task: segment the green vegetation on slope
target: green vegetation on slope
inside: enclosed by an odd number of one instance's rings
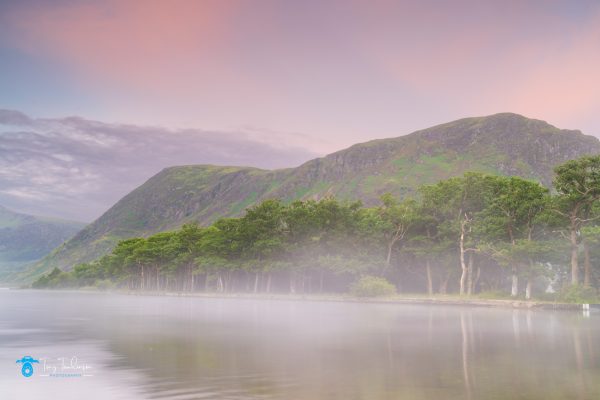
[[[389,194],[382,195],[379,207],[363,207],[360,202],[339,202],[333,198],[285,203],[279,200],[266,200],[248,209],[242,218],[221,218],[204,229],[195,224],[186,224],[179,230],[154,234],[147,238],[132,238],[120,241],[112,252],[93,262],[77,265],[70,273],[56,269],[34,282],[33,287],[61,287],[94,286],[102,288],[117,286],[131,290],[158,291],[276,292],[301,293],[343,292],[349,289],[356,296],[384,296],[394,294],[397,289],[426,292],[430,295],[453,291],[462,296],[501,291],[513,297],[523,296],[529,299],[534,291],[541,294],[551,281],[564,301],[597,301],[598,270],[593,268],[600,258],[600,155],[569,161],[556,168],[555,195],[537,182],[518,178],[469,172],[434,184],[421,186],[418,197],[400,200]],[[580,252],[585,262],[579,263]]]
[[[222,217],[233,217],[241,215],[245,208],[271,198],[281,199],[287,203],[297,200],[318,199],[331,195],[341,200],[360,200],[367,206],[376,206],[381,195],[388,192],[400,197],[413,196],[420,185],[433,183],[471,171],[483,172],[496,175],[519,176],[538,181],[549,188],[554,166],[583,155],[600,153],[600,141],[577,131],[560,130],[542,121],[528,119],[514,114],[499,114],[487,117],[463,119],[391,139],[377,140],[357,145],[290,169],[270,171],[251,168],[223,167],[203,165],[167,168],[126,196],[96,221],[55,252],[39,263],[22,279],[30,279],[41,271],[48,271],[55,267],[66,270],[81,262],[90,261],[110,251],[120,239],[138,236],[148,236],[157,232],[170,230],[192,222],[207,225]]]

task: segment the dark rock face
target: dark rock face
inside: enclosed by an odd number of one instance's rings
[[[109,251],[119,239],[173,229],[187,222],[210,223],[220,217],[241,215],[245,208],[267,198],[279,198],[286,200],[317,198],[332,195],[348,200],[361,200],[367,205],[375,205],[381,193],[390,192],[398,196],[410,195],[419,185],[431,183],[470,171],[521,176],[551,186],[554,166],[584,155],[600,153],[600,141],[594,137],[584,135],[578,131],[557,129],[543,121],[529,119],[516,114],[505,113],[484,117],[462,119],[395,138],[370,141],[308,162],[296,168],[271,171],[252,168],[220,167],[204,165],[175,167],[165,169],[122,199],[96,221],[87,227],[32,270],[37,273],[57,266],[68,270],[78,262],[91,260]]]
[[[516,114],[504,113],[480,118],[468,118],[417,132],[413,134],[438,143],[447,149],[466,154],[483,154],[503,156],[505,160],[497,162],[496,166],[499,172],[508,175],[523,175],[522,167],[526,165],[530,170],[530,178],[538,180],[550,187],[552,180],[552,171],[553,167],[570,159],[574,159],[586,154],[596,154],[600,152],[600,143],[596,137],[584,135],[579,130],[562,130],[554,127],[543,121],[529,119]]]

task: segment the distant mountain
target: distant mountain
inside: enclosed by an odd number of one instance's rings
[[[83,223],[59,220],[22,214],[11,211],[4,207],[0,206],[0,281],[9,280],[23,269],[27,265],[40,259],[49,254],[52,250],[71,237],[85,226]]]
[[[399,196],[410,195],[420,184],[431,183],[470,171],[480,171],[494,174],[515,175],[539,181],[550,186],[555,165],[584,155],[600,153],[600,140],[573,130],[561,130],[543,121],[530,119],[512,113],[503,113],[485,117],[462,119],[395,138],[366,142],[308,162],[296,168],[269,171],[253,168],[200,165],[167,168],[124,197],[103,215],[28,271],[29,278],[56,266],[67,270],[77,263],[91,260],[109,251],[120,239],[172,229],[192,220],[205,225],[220,217],[241,215],[245,208],[267,198],[280,198],[284,200],[319,198],[330,195],[349,200],[361,199],[367,206],[377,204],[380,195],[388,191]]]

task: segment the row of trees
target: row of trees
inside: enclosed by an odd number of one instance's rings
[[[399,200],[388,194],[382,196],[380,206],[366,209],[359,202],[343,203],[331,198],[315,201],[297,201],[287,205],[274,198],[250,208],[242,218],[222,218],[207,228],[189,224],[176,231],[159,233],[147,238],[134,238],[121,241],[111,253],[94,262],[78,265],[69,273],[56,270],[36,281],[34,287],[117,285],[132,290],[289,292],[294,293],[341,292],[361,276],[372,275],[386,278],[401,290],[445,293],[455,291],[462,295],[470,295],[476,292],[505,290],[513,296],[531,297],[534,286],[542,293],[551,282],[556,289],[569,285],[594,287],[599,270],[592,267],[600,262],[600,155],[570,161],[556,168],[553,192],[535,182],[516,177],[506,177],[472,173],[421,187],[414,198]]]

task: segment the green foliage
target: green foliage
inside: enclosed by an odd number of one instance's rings
[[[600,155],[596,156],[587,156],[577,159],[568,161],[555,168],[556,176],[554,180],[554,186],[561,195],[565,196],[568,201],[573,203],[584,202],[591,202],[600,198]]]
[[[72,275],[64,272],[57,268],[54,268],[50,273],[46,275],[41,277],[32,284],[32,288],[68,288],[76,286],[76,283]]]
[[[360,200],[370,206],[376,206],[382,193],[389,192],[400,198],[413,197],[420,186],[463,175],[466,171],[476,171],[493,175],[505,175],[508,170],[525,178],[537,180],[549,188],[552,178],[552,170],[557,163],[580,155],[600,153],[600,144],[597,139],[576,132],[560,130],[541,121],[530,120],[515,114],[499,114],[481,118],[466,118],[399,137],[359,144],[331,155],[310,161],[299,167],[273,171],[250,168],[238,168],[203,165],[175,167],[165,169],[119,201],[114,207],[64,246],[33,267],[28,276],[50,271],[54,266],[63,267],[91,261],[111,252],[119,240],[134,237],[147,237],[157,232],[177,229],[186,223],[197,222],[204,226],[214,223],[218,218],[241,217],[247,208],[269,198],[278,198],[287,203],[311,198],[320,199],[332,194],[342,201]]]
[[[510,298],[509,293],[499,290],[490,290],[488,291],[483,291],[477,294],[477,297],[483,299],[490,299],[499,300],[506,299]]]
[[[592,303],[596,303],[600,302],[598,297],[598,293],[596,289],[591,287],[587,287],[580,285],[569,285],[560,292],[558,298],[562,302],[586,304]]]
[[[586,224],[596,219],[593,215],[597,209],[600,198],[600,155],[596,156],[588,156],[569,161],[555,168],[555,174],[554,185],[558,193],[558,197],[554,204],[556,213],[560,214],[567,222],[565,230],[569,232],[571,251],[571,282],[574,286],[579,283],[578,249],[578,236]]]
[[[230,209],[232,214],[238,214],[248,207],[255,203],[259,194],[256,191],[252,191],[247,197],[240,201],[236,203],[232,204]]]
[[[107,279],[102,279],[104,280],[99,280],[95,282],[94,286],[99,290],[100,290],[104,291],[109,290],[115,287],[115,284],[111,281]]]
[[[93,261],[76,265],[69,273],[56,268],[33,283],[36,288],[98,287],[103,289],[115,287],[130,290],[223,291],[342,292],[353,282],[352,293],[367,296],[390,287],[382,284],[392,282],[398,287],[444,293],[451,289],[467,295],[500,291],[523,297],[524,288],[540,292],[548,281],[560,286],[564,285],[569,267],[569,252],[584,252],[586,284],[594,284],[599,255],[600,232],[595,218],[600,214],[599,200],[592,200],[584,206],[587,223],[578,227],[575,246],[564,238],[564,230],[570,228],[570,220],[554,210],[566,194],[552,195],[538,183],[515,177],[467,173],[463,176],[420,187],[418,198],[399,199],[388,193],[381,196],[381,204],[366,208],[359,202],[344,202],[328,196],[324,199],[286,202],[278,199],[268,199],[246,209],[246,214],[238,218],[221,218],[205,228],[191,222],[173,231],[119,241],[111,253]],[[570,301],[589,296],[588,289],[580,293],[573,289],[562,296]]]
[[[355,296],[360,297],[378,297],[391,296],[396,294],[396,288],[394,285],[384,278],[372,276],[364,276],[350,286],[350,293]]]

